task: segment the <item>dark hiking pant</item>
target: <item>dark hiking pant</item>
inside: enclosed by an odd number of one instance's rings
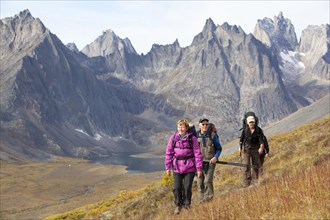
[[[251,172],[251,168],[250,166],[245,168],[244,170],[243,177],[243,186],[246,187],[250,185],[253,179],[258,179],[259,175],[259,169],[261,166],[260,160],[260,156],[258,152],[258,148],[254,147],[246,147],[248,148],[244,148],[244,155],[243,153],[244,159],[244,164],[251,165],[251,164],[257,166],[254,168],[252,168],[252,174]]]
[[[206,200],[204,201],[213,199],[214,193],[213,178],[216,165],[214,164],[207,163],[203,163],[203,176],[199,178],[197,178],[197,184],[199,195],[199,200],[201,201]]]
[[[261,154],[263,155],[260,155],[260,165],[259,172],[259,176],[262,176],[264,171],[263,165],[264,163],[265,158],[265,154]]]
[[[174,190],[173,188],[174,197],[175,201],[174,202],[176,206],[180,206],[189,207],[191,203],[192,193],[192,187],[193,181],[195,174],[195,172],[191,172],[193,173],[178,174],[180,173],[174,173]]]

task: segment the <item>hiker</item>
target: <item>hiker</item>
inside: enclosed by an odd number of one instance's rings
[[[199,178],[202,174],[202,155],[196,138],[192,132],[188,131],[189,125],[187,120],[180,120],[176,123],[177,127],[177,132],[171,136],[166,147],[165,164],[166,171],[168,176],[172,175],[171,174],[171,170],[173,171],[174,179],[174,187],[173,191],[174,195],[174,202],[176,206],[174,214],[179,214],[182,208],[189,209],[191,204],[192,192],[192,187],[193,181],[196,171]]]
[[[203,162],[203,176],[197,179],[197,184],[199,195],[199,200],[201,203],[209,201],[213,199],[214,193],[213,179],[216,163],[221,153],[222,149],[219,139],[218,135],[215,128],[209,121],[206,117],[199,120],[199,130],[197,133],[197,139],[202,153],[203,159],[209,162]]]
[[[260,155],[263,154],[265,150],[263,137],[264,135],[262,130],[257,124],[258,121],[257,118],[253,112],[247,112],[243,120],[245,120],[243,124],[246,122],[246,126],[243,126],[242,134],[240,138],[240,154],[243,150],[243,156],[244,164],[251,165],[252,161],[253,171],[251,175],[251,167],[247,166],[244,170],[243,177],[243,184],[242,182],[243,187],[247,187],[251,184],[252,180],[258,179],[259,175],[259,169],[261,168]]]

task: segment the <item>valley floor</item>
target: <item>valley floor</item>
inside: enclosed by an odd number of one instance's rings
[[[8,163],[1,161],[0,178],[1,187],[0,202],[0,219],[40,219],[47,216],[65,212],[81,206],[98,202],[114,197],[121,191],[137,189],[160,180],[163,172],[136,174],[127,173],[125,167],[121,166],[98,164],[93,164],[86,161],[69,158],[57,158],[52,162],[29,162],[18,164]]]

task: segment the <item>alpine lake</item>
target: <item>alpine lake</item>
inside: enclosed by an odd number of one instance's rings
[[[138,155],[130,155],[126,153],[119,153],[106,157],[98,158],[91,161],[94,163],[101,164],[105,164],[118,165],[125,166],[128,173],[147,173],[159,171],[165,171],[164,158],[165,157],[144,157],[146,156],[141,157]]]

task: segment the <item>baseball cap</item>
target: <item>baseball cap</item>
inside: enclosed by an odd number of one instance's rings
[[[199,121],[199,123],[202,123],[204,121],[208,122],[210,121],[206,118],[201,118]]]

